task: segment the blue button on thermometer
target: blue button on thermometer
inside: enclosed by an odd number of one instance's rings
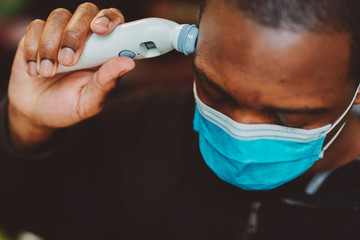
[[[124,50],[120,52],[119,55],[120,56],[127,56],[125,57],[135,58],[136,56],[137,55],[133,52],[128,50]]]
[[[119,25],[111,34],[105,35],[101,35],[93,34],[86,43],[84,50],[77,64],[70,67],[59,65],[58,73],[85,69],[99,66],[111,59],[120,56],[125,56],[130,57],[136,60],[155,57],[166,53],[174,49],[187,55],[191,54],[195,51],[198,34],[197,26],[185,24],[181,25],[169,20],[157,18],[147,18]]]

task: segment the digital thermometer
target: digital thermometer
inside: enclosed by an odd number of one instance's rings
[[[174,49],[187,55],[191,54],[195,51],[198,34],[197,26],[185,24],[181,25],[169,20],[157,18],[148,18],[122,24],[117,27],[113,32],[107,35],[101,35],[93,34],[86,43],[82,54],[77,64],[70,67],[59,65],[57,73],[66,72],[90,68],[99,66],[111,59],[120,56],[125,56],[130,57],[136,60],[155,57],[166,53]]]

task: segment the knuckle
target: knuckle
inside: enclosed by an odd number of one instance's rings
[[[37,20],[33,20],[30,24],[30,25],[35,26],[40,25],[44,25],[45,23],[45,21],[40,19],[35,19]]]
[[[37,59],[35,58],[37,57],[32,54],[25,52],[24,51],[24,56],[25,62],[28,62],[32,61],[36,62]]]
[[[35,44],[25,44],[25,48],[24,49],[25,53],[30,54],[28,55],[32,55],[35,54],[38,50],[38,46]]]
[[[53,42],[49,41],[46,41],[42,42],[38,49],[39,55],[41,59],[46,58],[52,60],[54,60],[56,57],[56,50],[55,52],[56,47]]]
[[[97,78],[95,82],[98,88],[104,90],[106,90],[108,86],[107,86]]]
[[[80,8],[82,8],[94,10],[98,10],[97,4],[96,6],[94,3],[88,2],[84,2],[86,3],[82,3],[79,7]]]
[[[102,15],[109,17],[111,20],[115,20],[120,19],[120,21],[124,20],[124,17],[120,10],[119,10],[115,8],[108,8],[110,9],[105,9],[102,11]]]
[[[70,11],[64,8],[58,8],[54,10],[53,10],[50,15],[58,17],[67,17],[71,16],[71,15]]]
[[[44,21],[40,19],[35,19],[37,20],[34,20],[27,26],[26,31],[27,32],[32,29],[35,28],[39,27],[43,27],[45,25],[45,21]]]
[[[109,19],[111,28],[112,27],[116,27],[119,24],[121,24],[125,22],[125,18],[124,17],[118,9],[114,8],[110,8],[108,9],[104,9],[99,12],[96,17],[97,18],[101,17],[105,17]]]
[[[120,9],[114,8],[109,8],[109,10],[121,16],[123,16],[123,15],[122,11],[118,10]]]
[[[26,62],[31,61],[36,61],[36,55],[33,53],[27,52],[25,50],[24,54],[24,57]]]
[[[44,41],[42,42],[40,47],[47,50],[51,49],[53,46],[52,42],[50,41]]]
[[[83,32],[77,29],[67,29],[64,34],[64,42],[71,45],[70,47],[79,45],[84,39],[84,35]]]
[[[52,51],[53,48],[54,50],[54,45],[50,42],[44,42],[40,45],[39,50],[39,55],[43,57],[44,56],[50,56]]]
[[[95,80],[95,85],[99,92],[100,91],[104,93],[108,93],[112,89],[115,87],[116,83],[115,81],[104,82],[103,79],[97,78]]]

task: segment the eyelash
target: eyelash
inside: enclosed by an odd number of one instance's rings
[[[301,121],[301,123],[297,122],[294,123],[288,120],[287,122],[286,120],[287,116],[283,116],[285,115],[281,113],[276,113],[276,115],[279,120],[283,125],[296,128],[302,128],[308,125],[315,119],[313,118],[309,118],[311,119]]]
[[[205,96],[207,99],[208,100],[213,103],[219,104],[224,102],[229,99],[228,98],[228,97],[223,95],[219,93],[219,95],[218,96],[214,96],[205,91]]]
[[[203,82],[203,84],[207,87],[204,87],[202,88],[205,94],[204,94],[207,100],[212,103],[215,104],[221,104],[225,102],[229,102],[233,100],[229,97],[230,96],[224,94],[215,88],[208,84],[203,80],[199,80]],[[209,87],[210,89],[210,90],[208,89]]]

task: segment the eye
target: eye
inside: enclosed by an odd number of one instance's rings
[[[197,84],[198,89],[201,89],[204,100],[212,107],[216,108],[214,109],[218,109],[221,107],[226,107],[233,106],[236,101],[229,94],[229,93],[224,90],[223,89],[216,81],[209,79],[205,73],[197,68],[194,63],[193,66],[194,71],[195,75],[195,79]]]
[[[199,84],[204,96],[206,99],[208,101],[213,104],[219,105],[225,103],[229,103],[233,101],[233,99],[225,92],[221,90],[219,90],[217,86],[213,86],[210,82],[203,80],[199,79]]]
[[[312,114],[290,114],[278,113],[276,114],[281,123],[285,125],[286,126],[296,128],[303,128],[307,126],[312,123],[315,119],[320,117]]]
[[[226,96],[211,88],[205,88],[204,90],[203,88],[204,95],[208,101],[219,104],[221,103],[229,100],[228,96]]]

